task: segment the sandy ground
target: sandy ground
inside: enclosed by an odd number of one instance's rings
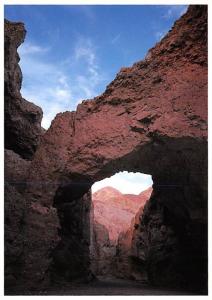
[[[76,284],[73,286],[65,286],[55,287],[41,294],[44,295],[101,295],[195,295],[195,293],[191,293],[182,291],[170,290],[155,288],[151,287],[144,283],[140,283],[133,281],[114,278],[109,278],[105,279],[99,278],[99,279],[86,284]]]

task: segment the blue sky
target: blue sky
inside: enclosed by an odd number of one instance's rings
[[[12,21],[21,21],[25,23],[27,34],[25,42],[18,50],[21,58],[20,63],[23,75],[22,96],[42,107],[44,114],[42,125],[46,130],[57,113],[69,110],[75,110],[78,103],[85,99],[89,99],[102,93],[107,85],[112,81],[121,67],[128,66],[144,58],[148,50],[170,29],[174,22],[186,9],[186,5],[138,5],[134,6],[126,5],[97,5],[93,6],[77,5],[6,5],[5,10],[5,17]]]
[[[112,81],[121,67],[127,67],[144,58],[149,48],[153,47],[171,28],[175,20],[179,18],[187,9],[187,5],[96,5],[92,6],[78,5],[5,5],[5,17],[12,21],[23,21],[27,30],[25,42],[18,50],[21,59],[20,63],[23,75],[22,94],[24,98],[42,107],[44,113],[42,126],[47,129],[58,112],[76,110],[77,105],[83,100],[92,98],[102,93],[107,85]],[[124,193],[138,193],[152,185],[151,177],[144,174],[122,172],[95,184],[91,190],[95,191],[107,185],[115,187]]]

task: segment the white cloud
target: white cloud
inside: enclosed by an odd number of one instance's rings
[[[163,30],[155,32],[155,36],[157,41],[159,41],[165,36],[168,31],[169,30]]]
[[[33,85],[35,86],[30,86],[22,89],[22,95],[28,100],[38,105],[42,108],[44,113],[42,122],[42,126],[47,130],[50,125],[52,120],[53,120],[57,113],[66,111],[67,110],[72,110],[71,107],[71,92],[68,90],[63,89],[59,86],[54,87],[48,86],[47,87],[43,86],[42,86],[39,90],[37,85]]]
[[[87,68],[87,72],[89,76],[90,75],[94,81],[93,84],[95,84],[98,82],[100,75],[98,71],[98,69],[99,69],[96,55],[96,51],[90,39],[81,37],[78,42],[75,48],[74,60],[79,63],[80,62]]]
[[[186,12],[188,6],[186,5],[163,5],[165,6],[161,6],[166,9],[166,13],[162,16],[162,18],[167,20],[172,19],[177,19]],[[161,26],[156,25],[158,26],[155,25],[153,29],[154,34],[157,42],[161,40],[167,33],[169,30],[169,28],[157,28]]]
[[[61,108],[61,106],[56,103],[56,104],[51,105],[51,109],[45,113],[45,115],[43,119],[42,126],[47,129],[50,126],[51,122],[55,117],[58,112],[62,111]]]
[[[62,75],[58,78],[59,83],[63,85],[64,87],[68,88],[69,87],[67,81],[68,81],[67,76],[64,75],[64,74],[60,74]]]
[[[30,42],[26,42],[20,46],[19,51],[20,55],[35,54],[37,53],[40,54],[48,52],[51,49],[48,47],[42,47],[37,45]]]
[[[118,34],[115,36],[114,37],[111,41],[112,44],[116,44],[116,41],[117,43],[121,36],[120,32],[119,34]]]
[[[125,172],[120,172],[116,174],[111,177],[95,183],[92,187],[92,191],[93,193],[102,188],[108,186],[114,187],[124,194],[138,194],[145,190],[152,185],[152,180],[151,175],[144,174],[140,173],[136,173],[124,171]]]
[[[75,48],[75,59],[77,60],[81,59],[85,59],[85,60],[89,65],[93,65],[95,61],[95,54],[91,44],[90,40],[85,40],[81,43],[83,44],[78,46]]]
[[[65,89],[57,88],[56,91],[56,96],[63,98],[67,98],[70,97],[71,94],[70,91],[69,91]]]
[[[43,110],[44,114],[42,124],[43,127],[47,129],[50,125],[52,120],[58,112],[75,110],[77,105],[84,99],[92,98],[98,94],[97,90],[100,83],[104,78],[100,70],[95,49],[90,39],[80,37],[73,51],[67,59],[62,62],[50,61],[51,53],[50,49],[43,48],[38,45],[28,42],[26,46],[19,49],[20,56],[21,60],[20,63],[23,75],[23,86],[21,91],[24,98],[40,106]],[[35,55],[41,53],[44,55]]]
[[[169,5],[171,6],[167,6],[167,11],[163,16],[164,19],[169,19],[173,17],[174,18],[178,18],[186,12],[188,6],[186,5]]]
[[[92,42],[89,38],[86,38],[80,37],[75,47],[73,60],[76,66],[76,64],[80,64],[84,67],[84,71],[77,75],[76,76],[75,84],[78,88],[80,90],[84,92],[84,99],[93,97],[97,95],[96,89],[99,84],[103,79],[104,81],[104,76],[102,70],[100,73],[100,70],[96,53],[96,50]],[[80,99],[78,99],[79,103]]]
[[[25,52],[20,55],[21,59],[20,64],[22,69],[23,77],[23,83],[21,91],[23,97],[32,102],[40,106],[43,110],[44,116],[43,114],[42,126],[47,129],[50,125],[52,120],[57,113],[73,109],[72,93],[71,86],[67,79],[67,78],[62,69],[58,68],[57,66],[50,63],[45,62],[45,59],[39,57],[35,57],[33,53]]]

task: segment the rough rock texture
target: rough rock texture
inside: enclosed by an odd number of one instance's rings
[[[116,244],[120,233],[128,229],[132,219],[134,217],[141,205],[144,205],[147,199],[143,197],[143,193],[137,195],[127,194],[123,194],[115,188],[109,187],[105,187],[92,194],[92,199],[94,207],[94,220],[99,223],[105,226],[108,231],[110,240]]]
[[[57,209],[57,211],[60,221],[60,229],[59,234],[61,238],[60,242],[53,252],[54,263],[51,272],[53,279],[57,280],[62,277],[68,281],[87,276],[89,279],[90,255],[90,222],[91,198],[90,191],[87,190],[87,186],[81,186],[72,184],[68,184],[58,188],[54,200],[54,205]],[[79,188],[81,192],[77,192]],[[85,193],[86,189],[88,193]]]
[[[152,191],[151,187],[144,191],[139,194],[140,199],[142,199],[141,204],[139,208],[134,215],[131,221],[131,223],[127,230],[123,231],[119,234],[117,246],[116,257],[116,276],[120,278],[133,279],[139,281],[146,281],[147,279],[146,270],[144,264],[140,260],[139,254],[140,246],[135,238],[135,233],[139,227],[140,221],[142,217],[144,207],[150,198]]]
[[[27,206],[24,230],[26,242],[24,249],[24,270],[22,277],[26,286],[39,290],[49,280],[51,267],[55,263],[51,254],[56,245],[62,243],[66,245],[66,236],[58,233],[58,214],[53,206],[55,194],[60,185],[80,183],[87,186],[86,190],[78,188],[78,194],[76,199],[80,200],[94,182],[123,170],[146,173],[153,175],[153,195],[145,211],[145,217],[140,224],[145,237],[140,246],[145,255],[145,262],[149,280],[153,283],[160,282],[162,272],[167,277],[166,285],[173,284],[169,279],[175,274],[174,285],[187,285],[205,292],[207,285],[207,129],[207,6],[195,6],[189,6],[187,13],[180,18],[169,33],[149,52],[144,60],[135,64],[130,68],[123,68],[102,95],[90,101],[85,101],[77,107],[77,111],[58,114],[45,134],[35,154],[30,167],[27,189],[25,194]],[[161,239],[161,222],[173,231],[172,246],[165,246]],[[75,246],[68,238],[68,251],[71,253]],[[160,265],[160,274],[156,271]],[[87,249],[84,254],[86,262]],[[71,195],[68,202],[72,202]]]
[[[39,143],[42,132],[41,126],[42,110],[38,107],[22,98],[20,93],[22,78],[21,70],[18,64],[19,60],[17,49],[24,40],[26,32],[22,23],[16,23],[5,20],[5,34],[4,38],[5,46],[5,67],[4,72],[5,94],[5,186],[5,242],[5,285],[6,291],[12,292],[16,292],[22,280],[22,275],[24,271],[25,262],[24,255],[26,241],[25,236],[26,203],[26,199],[23,195],[26,185],[26,178],[28,178],[28,174],[32,157]]]
[[[93,248],[95,252],[93,255],[93,268],[95,275],[115,275],[120,272],[120,268],[118,265],[118,273],[116,263],[117,258],[115,258],[116,254],[118,239],[121,232],[126,232],[130,226],[132,220],[141,206],[143,207],[146,201],[149,199],[152,190],[150,187],[149,192],[143,192],[139,195],[127,194],[123,194],[115,188],[109,187],[105,187],[92,194],[92,198],[94,214],[94,244]]]
[[[28,169],[30,165],[30,161],[26,160],[22,158],[16,153],[11,150],[5,150],[5,194],[4,209],[5,213],[4,217],[5,227],[5,238],[4,243],[5,251],[5,284],[6,288],[10,289],[15,291],[23,270],[22,268],[24,265],[24,230],[26,207],[26,201],[24,197],[23,198],[23,193],[28,172]]]
[[[133,234],[133,240],[132,244],[133,250],[133,254],[137,256],[139,262],[144,266],[144,270],[147,272],[148,278],[154,285],[161,286],[171,286],[176,287],[177,285],[192,290],[201,288],[204,289],[207,285],[207,225],[206,216],[199,215],[192,218],[192,210],[186,202],[185,194],[182,187],[169,188],[157,187],[156,185],[150,199],[146,205],[143,213]],[[191,196],[194,201],[200,197],[194,194]]]
[[[24,224],[26,205],[22,195],[17,190],[13,185],[6,183],[5,186],[5,200],[4,207],[5,215],[4,213],[5,229],[5,238],[4,243],[5,257],[5,288],[11,292],[16,290],[16,286],[19,282],[22,274],[24,263],[24,254],[23,256],[24,248]]]
[[[42,116],[42,112],[41,108],[22,98],[20,92],[22,81],[22,75],[21,70],[18,64],[19,60],[19,56],[16,49],[23,43],[25,37],[26,31],[23,23],[12,22],[5,20],[4,43],[5,58],[4,63],[4,78],[5,100],[5,147],[14,151],[19,154],[24,158],[30,159],[34,153],[40,141],[40,137],[42,134],[41,122]]]
[[[10,184],[15,186],[18,191],[23,192],[24,186],[25,188],[26,179],[28,175],[28,170],[30,165],[30,161],[28,160],[23,159],[20,155],[11,150],[9,150],[5,149],[5,157],[4,155],[5,161],[5,181]]]
[[[93,243],[91,251],[91,269],[94,275],[97,276],[109,276],[114,275],[114,259],[116,252],[116,248],[115,244],[111,241],[109,237],[109,233],[107,229],[103,224],[99,223],[96,221],[94,221],[93,228],[94,232],[93,235],[93,239],[92,243]]]
[[[11,150],[5,150],[5,197],[4,208],[5,214],[4,218],[5,224],[5,286],[15,289],[16,288],[16,284],[20,277],[22,272],[23,260],[24,236],[23,232],[25,219],[26,202],[22,194],[24,189],[28,170],[30,162],[22,158],[17,154]]]

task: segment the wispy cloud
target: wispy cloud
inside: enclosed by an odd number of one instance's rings
[[[154,23],[153,31],[157,42],[159,41],[166,35],[170,28],[170,25],[166,27],[163,25],[165,20],[169,23],[170,21],[172,22],[177,19],[187,11],[188,6],[186,5],[163,5],[162,7],[165,12],[162,16],[163,22],[158,23],[157,25],[155,24]],[[161,6],[160,7],[161,9]]]
[[[21,55],[34,54],[39,53],[37,54],[42,54],[47,52],[51,49],[48,47],[42,47],[35,44],[33,44],[29,42],[25,42],[24,46],[21,47],[19,51],[19,52]]]
[[[166,30],[156,31],[155,34],[156,40],[159,41],[165,36],[168,31],[168,29]]]
[[[116,37],[115,35],[111,41],[112,44],[116,44],[119,40],[121,36],[120,32],[118,35],[117,33]]]
[[[99,83],[104,79],[103,72],[101,72],[98,62],[96,51],[91,39],[81,37],[76,43],[73,51],[68,58],[64,59],[64,62],[57,62],[48,59],[51,57],[51,48],[45,48],[29,42],[20,47],[19,51],[21,59],[20,63],[23,74],[23,86],[21,91],[23,96],[28,100],[42,107],[44,114],[42,124],[43,128],[48,128],[56,114],[68,110],[75,110],[78,103],[85,99],[92,98],[98,94]]]
[[[80,37],[76,45],[74,52],[74,56],[73,60],[75,65],[79,64],[79,63],[84,66],[84,71],[77,75],[75,80],[75,84],[77,88],[83,91],[87,99],[88,98],[96,96],[96,89],[98,85],[104,78],[103,72],[100,69],[96,53],[96,50],[90,38],[84,38]],[[79,102],[80,98],[76,100]]]
[[[143,191],[145,190],[153,184],[151,175],[144,174],[140,173],[136,173],[124,171],[125,172],[120,172],[111,177],[95,183],[92,187],[92,191],[93,193],[102,188],[108,186],[114,187],[124,194],[138,194]]]
[[[178,18],[186,12],[188,6],[186,5],[169,5],[171,6],[166,6],[167,10],[165,14],[163,16],[164,19],[177,18]]]
[[[88,64],[93,65],[95,61],[96,57],[95,56],[94,50],[91,41],[88,39],[82,39],[81,37],[80,41],[76,47],[75,48],[75,59],[77,60],[81,59],[85,59],[85,60]]]
[[[42,126],[45,128],[48,128],[52,120],[58,112],[62,111],[69,110],[73,107],[72,102],[72,93],[71,86],[66,75],[63,70],[56,65],[47,61],[47,57],[50,51],[50,48],[43,48],[39,45],[28,42],[24,44],[20,47],[19,52],[21,58],[20,63],[22,69],[23,77],[23,85],[21,90],[23,97],[30,101],[31,101],[40,106],[43,110],[44,114],[42,122]]]

